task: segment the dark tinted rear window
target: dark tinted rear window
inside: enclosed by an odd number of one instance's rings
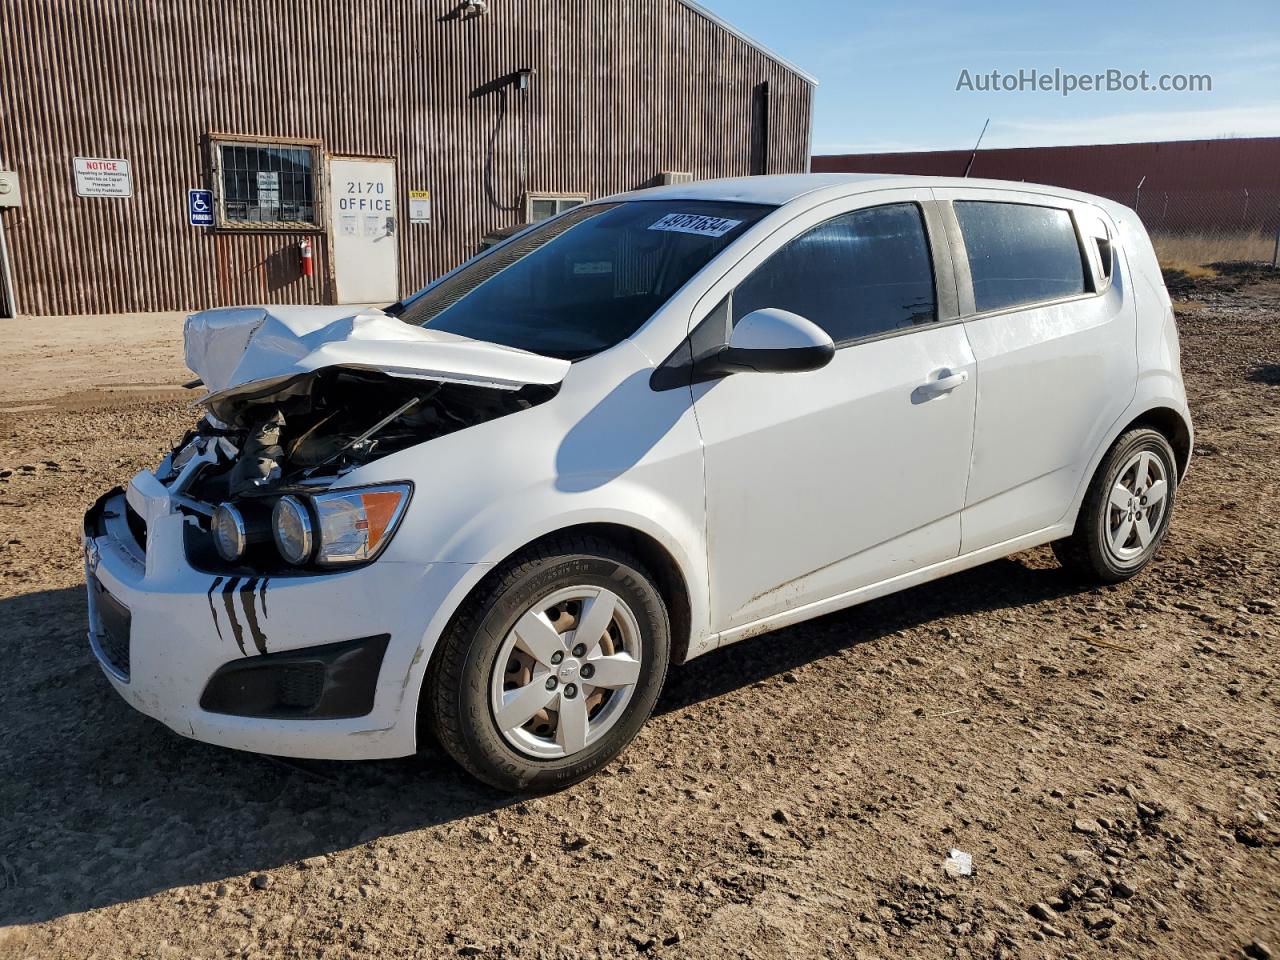
[[[974,291],[976,309],[980,312],[1082,294],[1086,289],[1083,257],[1070,213],[1064,209],[1027,204],[974,201],[955,201],[954,207],[966,247]]]

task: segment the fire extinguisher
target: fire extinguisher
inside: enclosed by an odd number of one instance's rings
[[[304,238],[300,241],[299,250],[301,261],[301,275],[308,278],[313,275],[314,267],[312,243],[309,239]]]

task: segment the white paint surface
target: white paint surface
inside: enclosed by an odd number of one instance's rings
[[[338,303],[391,303],[399,298],[399,270],[395,161],[335,158],[329,161],[329,206],[332,259]]]
[[[211,397],[228,398],[245,389],[257,393],[271,383],[329,367],[346,366],[377,369],[393,375],[478,384],[514,390],[529,383],[558,384],[569,367],[569,362],[407,324],[371,307],[354,313],[344,306],[313,307],[259,306],[207,310],[189,317],[184,333],[186,363],[203,381]]]

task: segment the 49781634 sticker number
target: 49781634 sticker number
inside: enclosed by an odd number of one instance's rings
[[[653,224],[647,229],[714,237],[721,237],[740,225],[742,221],[724,218],[692,214],[671,213],[665,216]]]

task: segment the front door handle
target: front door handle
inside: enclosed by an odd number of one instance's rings
[[[926,381],[917,388],[916,394],[922,398],[927,399],[947,394],[967,382],[969,375],[965,370],[955,374],[945,369],[938,378]]]

